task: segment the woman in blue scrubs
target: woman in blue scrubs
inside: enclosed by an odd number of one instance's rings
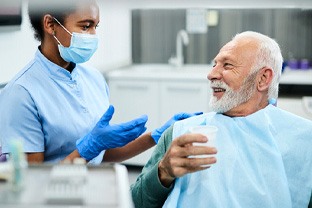
[[[71,161],[78,157],[82,157],[91,162],[97,164],[103,161],[118,162],[134,156],[155,145],[163,131],[175,121],[183,119],[193,115],[184,113],[175,115],[163,126],[150,133],[143,134],[146,129],[145,124],[148,116],[142,116],[131,121],[119,124],[109,124],[115,109],[109,105],[109,92],[108,87],[101,73],[91,67],[79,64],[89,60],[98,47],[98,38],[96,34],[96,29],[99,23],[99,8],[95,1],[68,0],[62,1],[39,0],[32,6],[32,0],[29,6],[29,15],[32,26],[35,32],[35,38],[41,42],[32,60],[9,82],[0,95],[0,109],[6,109],[0,111],[0,137],[2,141],[2,153],[10,153],[9,144],[14,139],[22,140],[24,151],[29,162],[57,162],[63,160]]]

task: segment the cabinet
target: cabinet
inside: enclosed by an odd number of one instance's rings
[[[178,112],[196,112],[201,111],[206,112],[208,111],[209,97],[209,85],[208,81],[185,81],[181,82],[177,81],[162,81],[160,85],[160,104],[159,102],[160,108],[160,123],[163,123],[168,120],[168,118]]]
[[[312,97],[306,96],[301,98],[287,97],[281,97],[279,98],[277,103],[279,108],[283,109],[290,112],[307,119],[312,120]]]
[[[113,117],[113,122],[123,122],[131,120],[144,114],[148,115],[148,121],[147,126],[149,131],[158,126],[159,114],[159,83],[155,81],[137,80],[129,80],[125,79],[117,80],[109,80],[110,96],[110,100],[111,104],[115,107],[115,113]]]
[[[200,111],[207,112],[209,101],[209,83],[206,77],[208,72],[208,66],[201,66],[192,67],[187,69],[175,70],[166,66],[158,65],[143,65],[138,68],[134,66],[112,71],[106,74],[106,78],[108,82],[110,90],[110,100],[115,108],[115,113],[113,117],[112,122],[118,123],[127,121],[137,117],[143,114],[147,114],[149,119],[147,123],[147,131],[151,131],[156,128],[162,125],[175,114],[179,112],[196,112]],[[144,165],[150,157],[154,148],[153,148],[131,159],[124,162],[125,164],[136,165]]]
[[[281,77],[280,84],[279,97],[277,102],[277,106],[283,109],[310,120],[312,120],[312,69],[306,70],[294,70],[286,68]]]
[[[144,114],[148,115],[147,131],[151,131],[153,129],[158,126],[159,116],[159,107],[158,103],[159,95],[159,85],[156,81],[134,80],[123,79],[121,76],[120,79],[115,80],[115,79],[109,80],[110,94],[110,99],[111,103],[115,108],[115,112],[113,117],[112,122],[118,123],[128,121],[133,119],[139,116]],[[124,162],[126,164],[143,166],[147,161],[151,154],[154,149],[154,147],[137,156],[128,160]]]

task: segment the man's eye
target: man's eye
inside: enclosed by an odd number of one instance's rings
[[[233,67],[233,65],[229,63],[225,63],[224,66],[225,67],[229,67],[227,68],[232,67]]]

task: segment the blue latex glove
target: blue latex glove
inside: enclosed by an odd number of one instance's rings
[[[117,124],[109,124],[114,112],[114,107],[110,105],[108,109],[105,113],[95,126],[92,131],[82,138],[76,142],[76,146],[81,157],[85,158],[86,160],[90,160],[99,155],[101,151],[113,148],[121,147],[125,145],[140,136],[146,129],[145,125],[148,119],[146,115],[144,115],[138,118],[128,122]]]
[[[197,112],[195,113],[180,113],[176,114],[162,126],[159,128],[158,128],[151,132],[151,136],[154,140],[157,145],[159,139],[164,131],[168,128],[175,122],[179,120],[182,120],[196,115],[200,115],[204,113],[202,112]]]

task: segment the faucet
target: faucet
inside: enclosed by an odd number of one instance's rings
[[[177,33],[176,42],[176,57],[171,57],[168,62],[173,65],[178,67],[182,66],[184,62],[183,51],[183,44],[186,45],[188,45],[189,41],[188,35],[186,31],[185,30],[181,30]]]

